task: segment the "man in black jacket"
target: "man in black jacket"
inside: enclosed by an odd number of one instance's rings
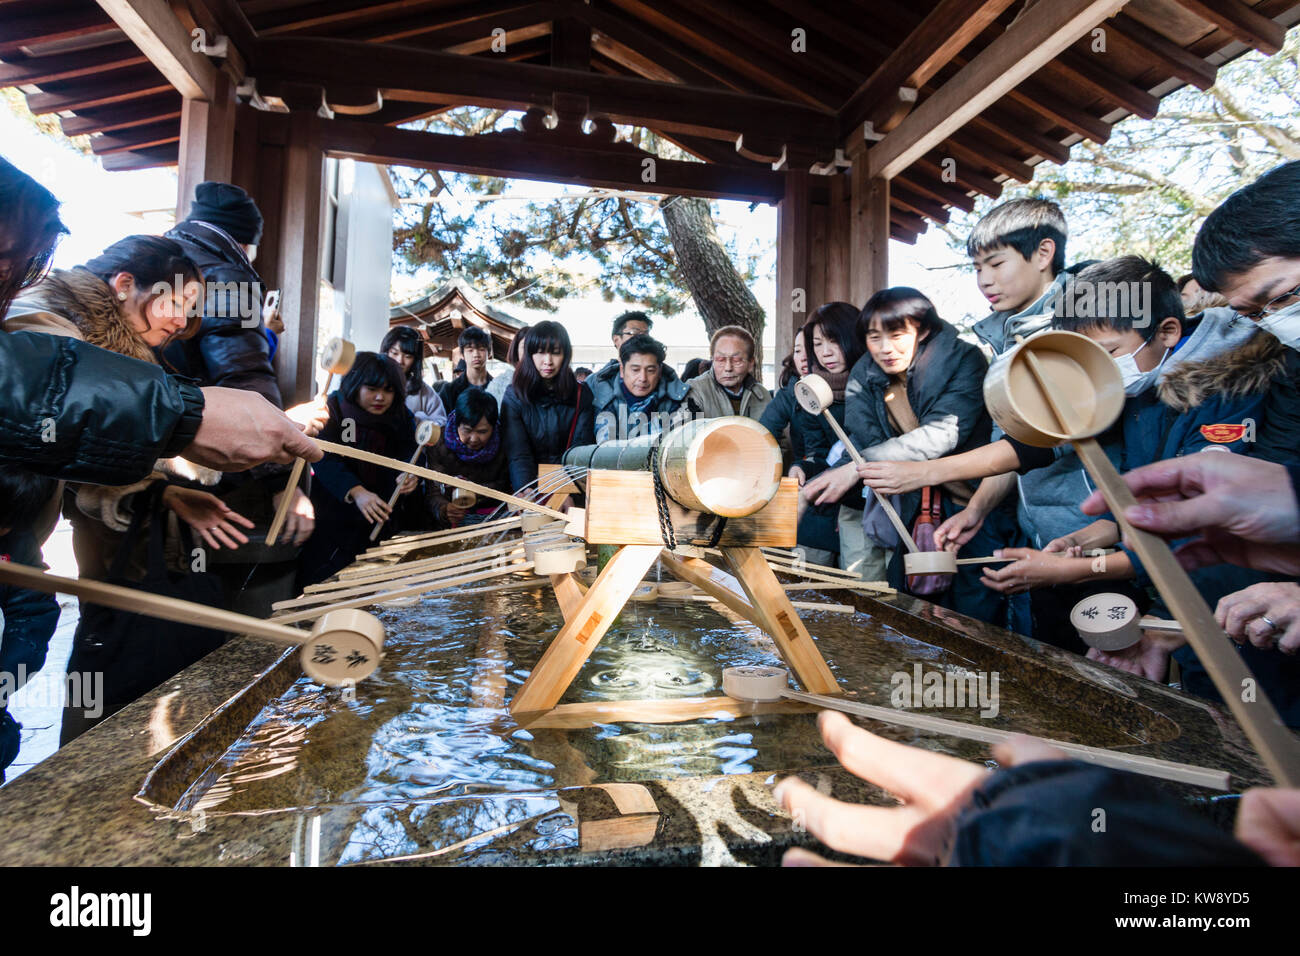
[[[264,221],[254,201],[240,187],[218,182],[199,183],[189,215],[165,235],[181,244],[187,257],[196,264],[204,276],[205,292],[201,329],[193,338],[169,345],[161,354],[175,370],[206,384],[255,390],[279,407],[284,407],[271,361],[271,346],[262,322],[262,284],[252,264]]]

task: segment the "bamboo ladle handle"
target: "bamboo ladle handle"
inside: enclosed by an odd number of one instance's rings
[[[553,518],[567,522],[568,517],[561,511],[463,479],[342,444],[315,439],[316,445],[324,451],[367,462],[429,479],[454,487],[463,488],[474,492],[480,496],[509,503],[523,509],[547,515]]]
[[[826,397],[830,392],[829,385],[817,375],[807,375],[796,386],[796,396],[801,406],[807,411],[824,416],[856,464],[863,465],[865,461],[853,443],[831,413]],[[910,533],[895,510],[885,497],[873,488],[872,492],[909,552],[919,551]]]
[[[10,562],[0,562],[0,581],[23,588],[49,593],[68,593],[99,605],[188,625],[251,635],[285,645],[303,647],[303,665],[309,676],[328,684],[337,685],[363,679],[375,670],[379,659],[384,637],[383,625],[371,615],[355,611],[330,619],[322,617],[311,631],[304,630],[222,609],[107,583],[55,575],[39,569]],[[350,664],[343,651],[355,652],[355,662]]]
[[[440,434],[440,428],[431,421],[426,421],[421,423],[418,435],[419,440],[416,449],[410,459],[409,464],[414,464],[426,446]],[[395,506],[400,494],[399,489],[401,483],[400,479],[388,501],[388,507],[391,511]],[[369,537],[370,542],[376,540],[386,522],[376,522]]]
[[[1287,787],[1300,786],[1300,742],[1288,729],[1223,630],[1218,625],[1209,608],[1163,539],[1131,525],[1123,515],[1126,509],[1137,505],[1137,500],[1094,437],[1073,439],[1074,450],[1095,481],[1130,546],[1138,555],[1165,602],[1181,626],[1190,645],[1208,671],[1218,691],[1276,780]],[[1076,434],[1079,429],[1070,400],[1059,393],[1056,385],[1044,371],[1032,349],[1024,347],[1022,353],[1031,374],[1065,433]],[[1252,701],[1243,700],[1247,688],[1253,688]]]

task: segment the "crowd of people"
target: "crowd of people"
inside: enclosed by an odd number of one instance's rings
[[[738,415],[761,421],[785,451],[787,474],[800,484],[798,537],[806,556],[1040,640],[1085,651],[1065,615],[1082,596],[1126,590],[1146,613],[1168,613],[1070,448],[1032,448],[1002,433],[984,405],[983,384],[989,361],[1043,328],[1076,331],[1101,345],[1120,366],[1126,398],[1120,419],[1099,440],[1118,468],[1142,476],[1163,461],[1237,460],[1291,464],[1300,452],[1300,161],[1284,164],[1234,195],[1206,220],[1192,252],[1193,271],[1178,280],[1139,255],[1067,264],[1067,225],[1059,207],[1045,199],[1013,200],[993,208],[973,228],[966,247],[990,312],[965,337],[918,288],[881,288],[864,303],[822,302],[797,332],[773,394],[759,380],[759,349],[749,329],[733,324],[712,331],[708,354],[677,373],[644,312],[625,312],[612,322],[613,357],[600,369],[574,369],[572,343],[563,324],[548,320],[521,329],[504,356],[511,372],[492,375],[492,337],[470,325],[456,343],[460,361],[451,380],[426,382],[425,342],[415,328],[396,327],[357,359],[330,394],[286,409],[272,369],[279,338],[254,265],[262,220],[254,202],[235,185],[202,183],[187,218],[164,236],[129,236],[75,269],[47,269],[62,227],[54,195],[0,159],[0,553],[33,566],[60,513],[69,518],[80,575],[220,604],[232,598],[192,571],[194,549],[238,551],[264,530],[288,494],[287,541],[299,590],[349,565],[377,536],[458,526],[487,518],[497,502],[459,503],[449,487],[318,450],[312,436],[417,463],[508,493],[538,496],[541,465],[558,463],[569,448],[659,432],[692,418]],[[1170,532],[1205,596],[1289,726],[1300,726],[1300,591],[1292,552],[1300,526],[1272,527],[1246,495],[1235,523],[1204,512]],[[83,604],[71,665],[105,672],[108,715],[219,644],[225,635],[197,632],[181,654],[144,645],[124,614]],[[39,670],[59,611],[51,596],[0,587],[5,622],[0,671]],[[1185,690],[1213,699],[1217,694],[1190,648],[1176,635],[1146,636],[1130,650],[1089,656],[1159,681],[1170,680],[1172,659]],[[1007,559],[947,576],[906,576],[902,542],[871,491],[887,495],[921,547]],[[865,461],[857,465],[829,422],[802,409],[793,388],[808,373],[824,378],[834,398],[829,410]],[[17,725],[0,702],[0,774],[17,752]],[[284,487],[297,456],[314,463],[299,488]],[[71,740],[92,722],[68,716],[62,739]],[[1279,559],[1242,541],[1279,541]],[[424,446],[417,436],[427,422],[437,435]]]

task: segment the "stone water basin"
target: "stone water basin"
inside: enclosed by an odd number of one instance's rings
[[[550,589],[427,598],[412,607],[374,608],[388,631],[383,667],[354,690],[325,689],[304,678],[288,653],[176,746],[155,766],[137,797],[162,818],[229,834],[275,831],[276,852],[255,862],[365,864],[391,862],[487,864],[628,862],[772,863],[786,846],[812,843],[770,801],[770,784],[792,771],[841,798],[888,804],[887,795],[841,770],[819,740],[813,713],[779,713],[667,723],[604,723],[569,729],[523,729],[505,707],[564,621]],[[1234,724],[1204,703],[908,597],[880,601],[836,591],[832,600],[854,602],[858,613],[800,612],[840,684],[866,702],[888,706],[899,674],[998,672],[997,714],[980,717],[980,705],[925,712],[988,726],[1229,769],[1243,786],[1265,779]],[[757,628],[701,603],[629,604],[580,671],[562,703],[720,696],[723,666],[779,663],[773,643]],[[974,760],[988,759],[986,745],[862,720],[884,736]]]

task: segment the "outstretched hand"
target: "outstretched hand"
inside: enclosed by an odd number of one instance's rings
[[[891,808],[849,804],[823,795],[794,776],[781,781],[774,793],[777,802],[822,843],[842,853],[907,865],[939,865],[948,859],[956,832],[956,818],[988,772],[980,765],[885,739],[853,725],[842,713],[824,710],[817,718],[824,742],[847,770],[897,796],[903,805]],[[996,747],[993,755],[1004,767],[1034,760],[1061,759],[1066,755],[1034,738],[1018,736]],[[795,847],[784,854],[783,866],[837,865],[810,851]]]
[[[1179,547],[1175,553],[1184,567],[1193,568],[1223,563],[1288,574],[1300,574],[1300,511],[1287,469],[1282,465],[1225,452],[1201,452],[1142,467],[1122,476],[1140,503],[1125,510],[1124,517],[1136,527],[1170,539],[1200,535]],[[1080,506],[1086,514],[1100,514],[1108,509],[1100,492],[1094,492]]]

